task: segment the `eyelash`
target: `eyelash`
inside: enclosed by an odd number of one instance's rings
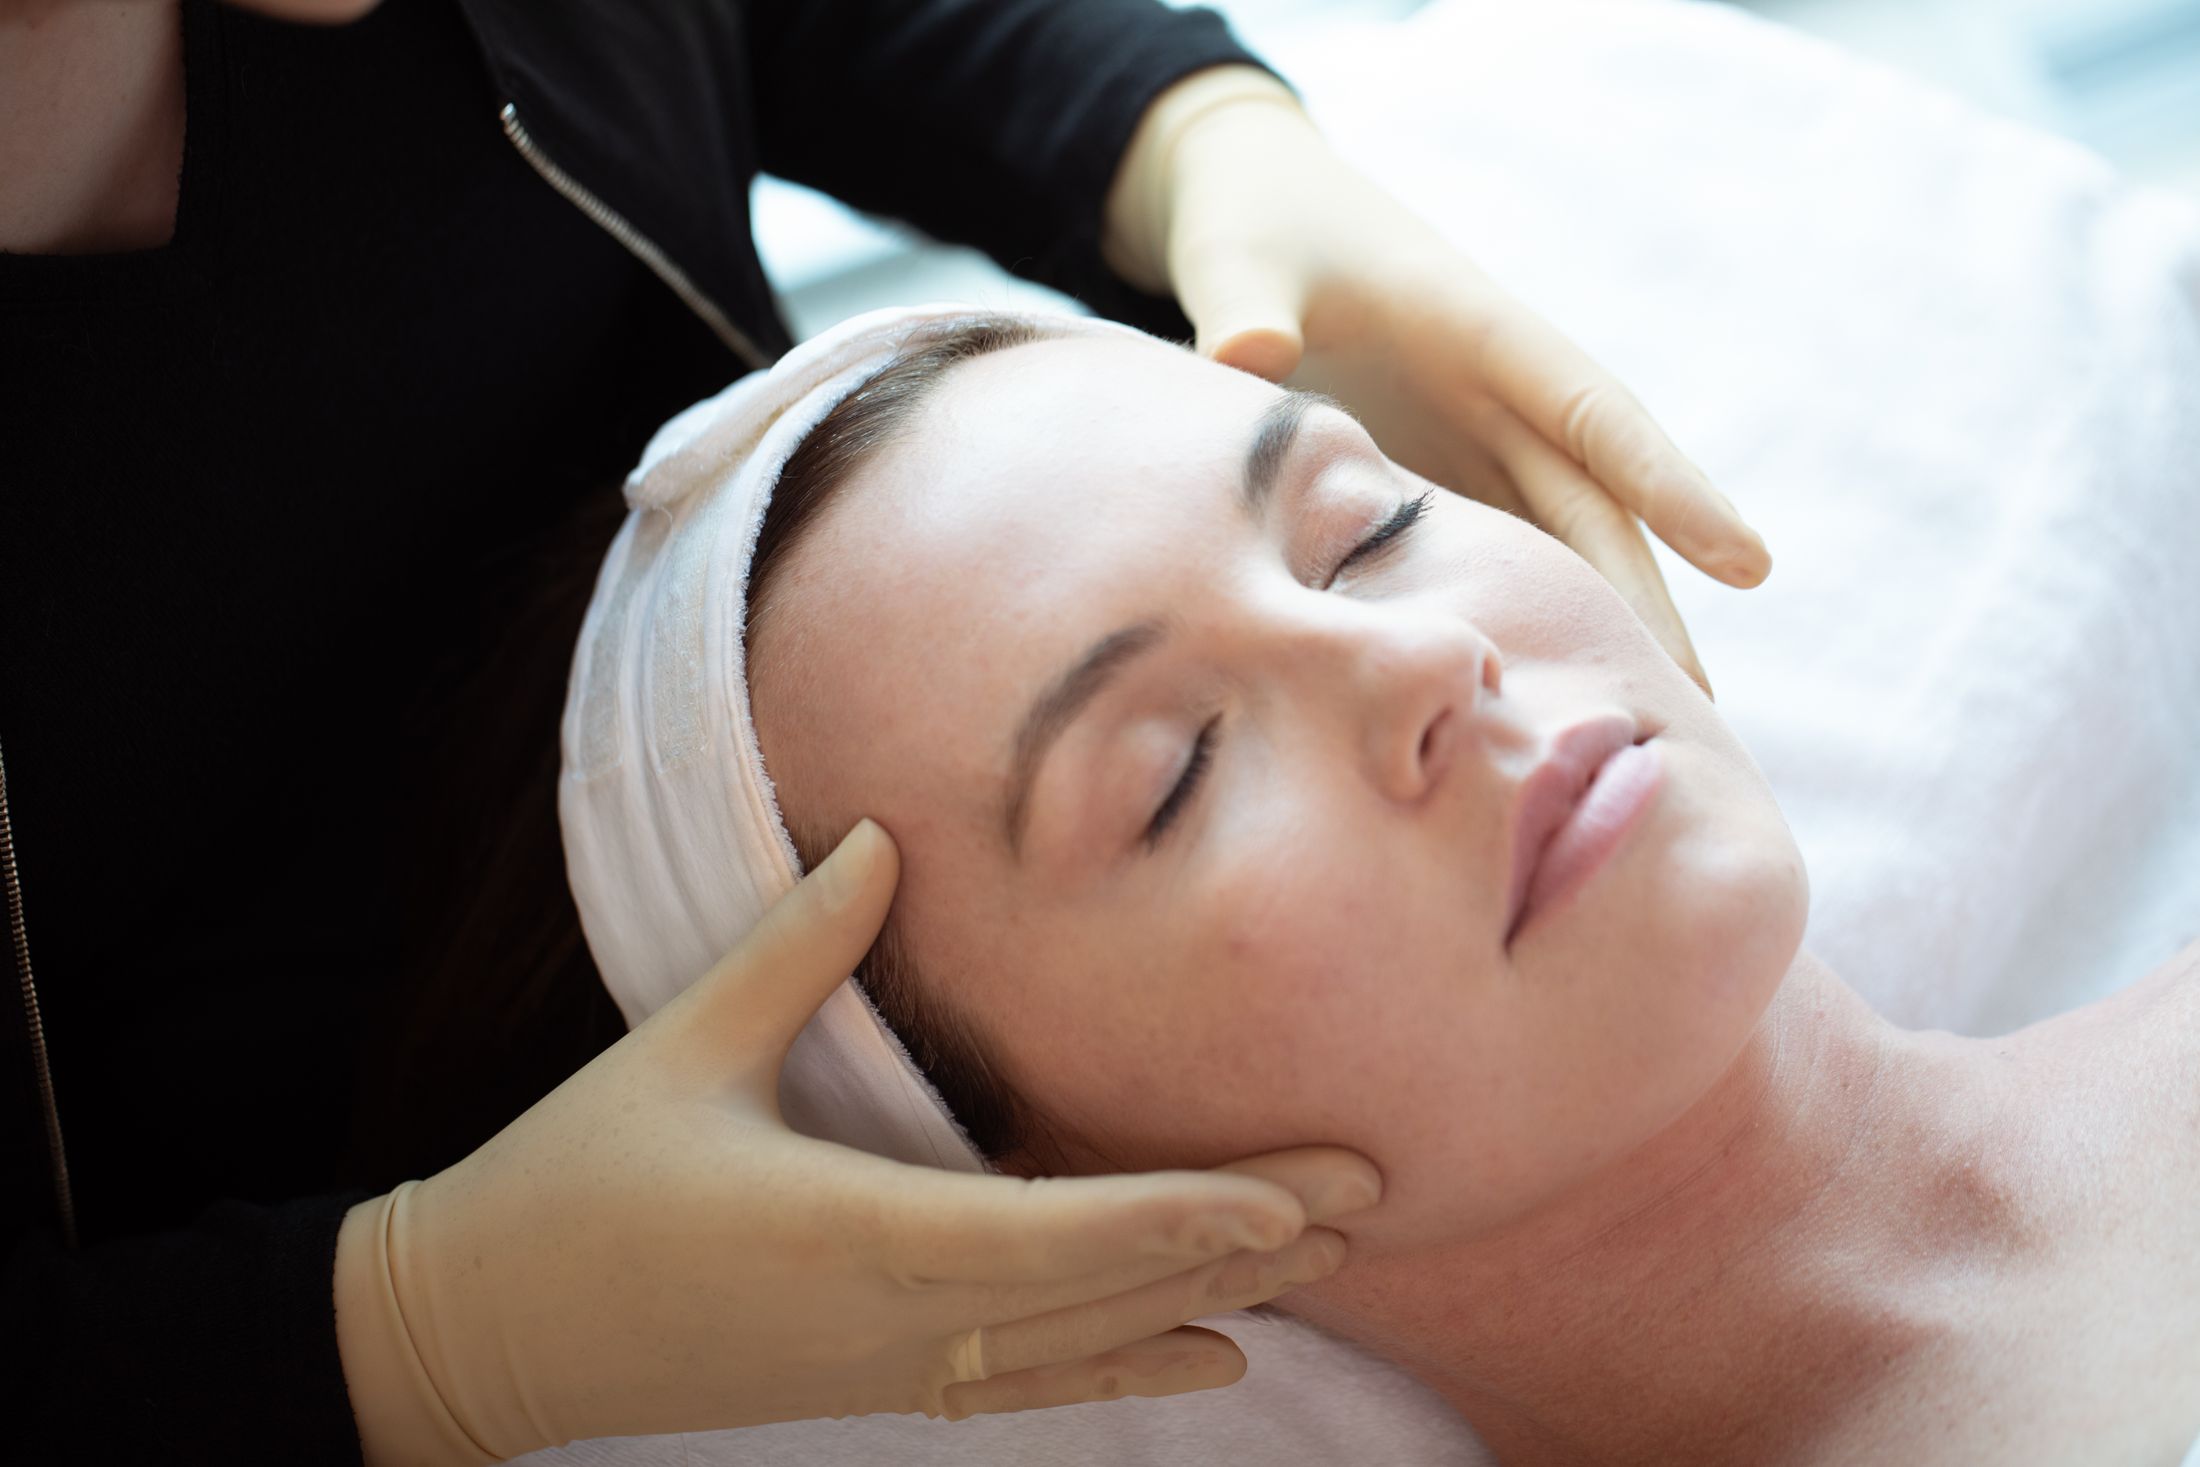
[[[1196,737],[1190,756],[1179,779],[1155,811],[1144,837],[1149,850],[1153,849],[1196,791],[1211,762],[1216,731],[1220,715],[1207,721]]]
[[[1149,850],[1153,850],[1196,793],[1211,764],[1220,717],[1216,715],[1201,728],[1182,773],[1153,815],[1143,838]],[[1433,490],[1404,502],[1345,556],[1330,576],[1329,585],[1348,568],[1385,551],[1420,520],[1431,502]]]
[[[1348,553],[1332,572],[1328,584],[1332,585],[1344,571],[1392,547],[1398,539],[1421,520],[1433,497],[1433,491],[1424,491],[1421,495],[1400,504],[1391,515]]]

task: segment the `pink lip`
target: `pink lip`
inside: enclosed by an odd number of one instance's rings
[[[1642,746],[1634,719],[1611,713],[1566,728],[1552,740],[1543,760],[1524,782],[1513,818],[1512,861],[1506,939],[1507,947],[1537,912],[1547,909],[1588,878],[1618,846],[1660,783],[1661,766],[1656,753]]]

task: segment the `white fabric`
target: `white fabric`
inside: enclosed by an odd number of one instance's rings
[[[816,423],[896,353],[913,329],[969,308],[955,305],[876,311],[841,324],[666,423],[625,485],[630,514],[608,553],[578,639],[561,731],[560,817],[568,874],[593,958],[629,1024],[638,1023],[707,971],[799,877],[800,862],[781,820],[750,715],[743,640],[749,559],[779,470]],[[985,1164],[862,993],[844,982],[797,1038],[781,1074],[781,1113],[794,1129],[904,1161],[979,1172]],[[1117,323],[1066,318],[1057,329],[1140,337]]]
[[[1813,876],[1812,949],[1905,1024],[1994,1033],[2111,992],[2200,936],[2200,234],[2200,213],[2180,199],[2131,187],[2079,149],[1982,116],[1899,77],[1718,6],[1631,0],[1449,0],[1394,26],[1345,29],[1273,59],[1301,85],[1331,138],[1625,379],[1764,533],[1779,563],[1765,588],[1733,593],[1660,555],[1729,719],[1772,779]],[[946,1424],[898,1416],[571,1446],[533,1462],[789,1464],[1426,1464],[1488,1460],[1441,1399],[1388,1366],[1285,1321],[1228,1316],[1252,1372],[1228,1392]]]

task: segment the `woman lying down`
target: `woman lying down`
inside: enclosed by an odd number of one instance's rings
[[[665,1002],[866,813],[898,841],[905,871],[890,924],[858,978],[822,1011],[789,1063],[785,1107],[798,1128],[910,1159],[1031,1174],[1197,1167],[1293,1144],[1338,1143],[1377,1162],[1384,1200],[1348,1222],[1349,1262],[1281,1307],[1399,1365],[1444,1394],[1504,1463],[2174,1462],[2200,1424],[2200,948],[2104,1002],[1996,1040],[1896,1030],[1801,945],[1809,888],[1795,842],[1749,753],[1604,580],[1556,539],[1399,469],[1343,411],[1107,322],[928,310],[861,317],[669,424],[629,486],[632,514],[604,566],[573,669],[560,800],[570,872],[595,958],[632,1020]]]

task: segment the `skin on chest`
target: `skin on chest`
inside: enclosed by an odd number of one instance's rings
[[[2037,1249],[2024,1263],[1961,1289],[1949,1337],[1859,1406],[1816,1444],[1809,1462],[1900,1461],[1953,1466],[1981,1461],[2176,1463],[2200,1432],[2200,942],[2107,1001],[2037,1026],[2017,1038],[2038,1085],[2037,1125],[2029,1144],[2042,1185]]]

